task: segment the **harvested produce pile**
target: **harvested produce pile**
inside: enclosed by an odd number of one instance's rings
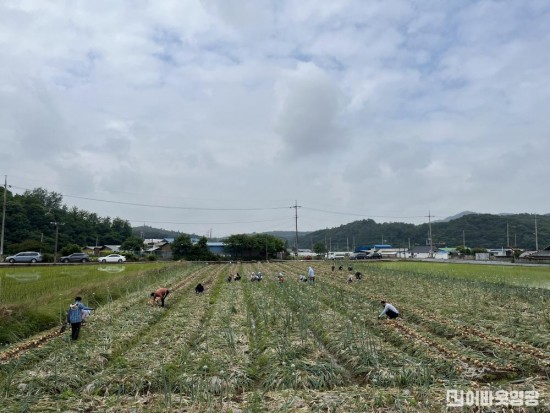
[[[358,412],[362,411],[445,412],[447,390],[539,392],[538,407],[528,411],[548,411],[550,343],[549,320],[542,315],[533,317],[541,302],[549,304],[550,291],[491,285],[393,267],[385,267],[383,262],[355,264],[365,277],[348,284],[346,272],[331,271],[329,263],[315,263],[316,285],[297,281],[311,263],[283,262],[279,263],[225,264],[174,269],[165,286],[171,290],[166,308],[147,305],[147,296],[157,285],[147,285],[97,309],[76,343],[56,330],[14,345],[0,355],[0,392],[4,397],[0,412],[29,411],[112,412],[327,411]],[[379,301],[385,297],[399,308],[404,318],[390,321],[378,319]],[[263,281],[248,281],[251,271],[264,273]],[[243,276],[241,281],[226,282],[228,275],[238,272]],[[194,287],[199,281],[207,288],[203,294],[195,294]],[[280,271],[286,276],[283,283],[276,276]]]

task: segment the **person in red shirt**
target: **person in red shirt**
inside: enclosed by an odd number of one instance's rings
[[[164,288],[160,288],[150,294],[150,296],[154,302],[158,302],[160,299],[161,305],[161,307],[164,307],[166,297],[170,292],[168,289]]]

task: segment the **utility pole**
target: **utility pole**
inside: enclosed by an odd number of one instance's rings
[[[509,223],[507,223],[506,227],[507,243],[507,248],[511,247],[510,246],[509,231]]]
[[[466,248],[465,237],[465,232],[463,229],[462,233],[463,237],[463,247]]]
[[[58,263],[57,262],[57,258],[58,240],[58,233],[59,223],[56,221],[52,222],[49,223],[55,225],[55,235],[54,254],[54,264]]]
[[[57,262],[58,241],[59,231],[59,225],[63,225],[64,224],[57,221],[53,221],[49,223],[56,226],[55,227],[55,235],[54,254],[54,264],[58,263]]]
[[[429,216],[428,214],[429,222],[429,232],[430,250],[430,257],[433,257],[433,244],[432,237],[431,220],[431,213],[429,210]]]
[[[537,222],[537,218],[536,213],[534,218],[535,220],[535,250],[537,251],[539,250],[538,243],[538,235]]]
[[[5,222],[7,191],[7,175],[5,175],[4,193],[3,200],[2,224],[0,239],[0,259],[2,259],[4,251],[4,234]]]
[[[298,216],[297,212],[298,208],[300,208],[302,207],[297,205],[297,199],[295,202],[295,205],[290,207],[295,209],[295,255],[297,258],[298,254]]]

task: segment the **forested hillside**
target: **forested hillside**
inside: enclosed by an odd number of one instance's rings
[[[70,208],[63,204],[62,195],[39,188],[31,191],[26,191],[21,195],[14,194],[8,190],[6,194],[6,209],[4,235],[4,253],[8,254],[28,250],[50,253],[54,251],[56,226],[58,230],[58,250],[69,244],[75,244],[81,246],[111,244],[120,244],[131,235],[131,227],[128,221],[120,218],[101,217],[94,213],[79,209],[75,207]],[[0,194],[2,201],[4,188],[0,188]]]
[[[183,233],[182,232],[151,227],[151,226],[144,225],[142,226],[132,228],[132,235],[144,239],[153,239],[176,238]]]
[[[535,249],[535,232],[537,233],[539,250],[550,244],[550,215],[537,215],[535,228],[535,216],[531,214],[520,214],[500,215],[472,213],[446,222],[432,222],[431,226],[433,245],[454,247],[463,245],[464,241],[467,247],[474,248],[487,248],[514,247],[531,250]],[[320,241],[333,251],[342,251],[355,246],[377,244],[390,244],[396,247],[404,247],[429,244],[429,223],[418,225],[402,223],[377,223],[371,219],[354,222],[334,228],[313,232],[304,237],[299,237],[299,248],[310,248]]]

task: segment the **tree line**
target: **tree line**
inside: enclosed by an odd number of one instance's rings
[[[471,249],[485,249],[506,247],[528,250],[534,250],[538,241],[538,248],[542,249],[550,245],[550,215],[537,215],[535,228],[535,214],[517,214],[501,215],[472,213],[447,222],[431,222],[432,245],[440,247],[453,247],[466,246]],[[385,223],[377,223],[371,219],[365,219],[336,227],[312,232],[299,237],[299,248],[313,248],[316,244],[325,247],[327,251],[346,251],[358,246],[380,244],[390,244],[395,247],[404,248],[430,244],[430,227],[429,223],[417,225],[397,222]],[[294,246],[294,242],[290,240],[288,244]]]
[[[6,194],[6,207],[4,233],[4,255],[12,254],[22,251],[39,251],[46,255],[54,253],[57,233],[58,252],[64,255],[80,251],[82,247],[100,245],[120,245],[122,251],[139,252],[143,249],[143,238],[136,235],[128,221],[120,218],[101,217],[94,213],[65,205],[61,194],[39,188],[31,190],[26,190],[22,195],[15,194],[8,190]],[[285,251],[284,241],[266,234],[237,234],[225,239],[226,249],[233,257],[247,259],[258,259],[275,256],[279,252]],[[213,261],[220,258],[209,250],[206,237],[200,237],[196,244],[191,241],[192,235],[170,231],[166,231],[148,227],[139,229],[140,234],[147,229],[147,236],[153,238],[164,238],[175,235],[175,239],[171,247],[174,259]],[[0,188],[0,199],[4,198],[4,188]]]
[[[8,190],[6,194],[6,201],[4,235],[4,253],[9,254],[27,250],[48,253],[54,253],[56,237],[59,251],[67,245],[77,245],[82,247],[89,245],[119,245],[126,239],[131,236],[132,230],[128,221],[120,218],[102,217],[95,213],[64,205],[61,193],[51,192],[41,188],[26,190],[22,195],[14,194]],[[0,188],[0,197],[4,198],[4,188]]]

